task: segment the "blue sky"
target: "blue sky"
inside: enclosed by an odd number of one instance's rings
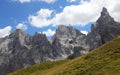
[[[78,29],[84,33],[86,33],[90,31],[90,28],[91,24],[95,22],[100,15],[101,9],[102,11],[102,7],[106,7],[110,13],[111,16],[114,17],[117,22],[118,20],[119,22],[120,18],[118,17],[120,12],[119,6],[120,8],[120,1],[116,0],[78,0],[0,0],[0,37],[4,37],[9,34],[16,29],[21,29],[27,33],[32,35],[36,32],[40,32],[45,33],[48,37],[52,37],[50,36],[54,35],[56,29],[60,24],[73,26],[74,27]],[[112,2],[112,6],[111,4]]]

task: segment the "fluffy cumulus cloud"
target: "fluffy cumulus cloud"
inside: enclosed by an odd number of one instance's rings
[[[18,29],[20,29],[24,31],[27,30],[27,26],[23,23],[19,23],[16,27]]]
[[[46,36],[50,37],[48,36],[52,36],[56,33],[54,32],[56,31],[49,29],[46,31],[41,32],[47,35]]]
[[[54,3],[58,0],[13,0],[11,1],[23,3],[36,2],[45,2],[51,4],[49,3]]]
[[[82,33],[86,35],[88,34],[88,31],[81,30],[81,34]]]
[[[43,27],[47,26],[51,24],[51,20],[48,19],[50,18],[53,11],[54,10],[45,9],[41,9],[34,15],[30,15],[28,19],[30,24],[33,26],[40,28]]]
[[[29,16],[31,25],[38,27],[41,27],[51,25],[57,25],[61,24],[68,25],[83,25],[83,26],[87,24],[89,22],[95,22],[100,15],[100,13],[103,7],[106,7],[108,10],[110,14],[114,19],[115,17],[115,20],[120,22],[120,16],[119,18],[120,14],[119,15],[120,11],[120,8],[119,10],[120,5],[120,1],[116,0],[89,0],[91,1],[87,0],[80,0],[80,4],[78,5],[72,5],[64,7],[62,12],[60,12],[53,15],[55,16],[50,19],[47,18],[49,17],[53,14],[50,13],[54,12],[48,9],[44,11],[49,12],[47,13],[43,13],[45,14],[49,14],[49,15],[44,17],[43,19],[42,16],[40,13],[37,13],[37,15],[33,15]],[[41,12],[42,8],[40,11],[37,12]],[[70,0],[73,1],[75,0]]]
[[[10,26],[8,26],[2,29],[0,29],[0,38],[2,38],[9,35],[12,29],[12,27]]]
[[[53,17],[53,22],[55,25],[60,24],[70,25],[68,24],[73,25],[78,25],[82,24],[83,25],[87,24],[89,22],[95,22],[100,15],[101,9],[102,11],[102,7],[105,7],[109,9],[107,10],[111,13],[109,14],[112,15],[116,20],[120,20],[120,17],[117,16],[120,16],[120,14],[117,13],[120,13],[120,11],[117,11],[115,9],[116,5],[117,7],[116,9],[118,10],[120,5],[120,3],[119,5],[120,1],[116,0],[98,0],[100,1],[96,0],[92,0],[88,2],[88,1],[81,0],[80,4],[78,5],[76,5],[66,6],[61,13],[56,14],[54,18]]]

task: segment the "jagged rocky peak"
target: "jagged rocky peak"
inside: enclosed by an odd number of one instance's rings
[[[0,43],[0,55],[1,53],[0,60],[0,64],[1,68],[0,71],[0,75],[5,75],[9,72],[12,72],[21,68],[23,68],[33,64],[47,61],[51,61],[54,57],[53,52],[52,54],[53,50],[52,52],[53,49],[47,38],[45,34],[37,33],[35,35],[31,36],[27,34],[25,34],[22,30],[18,29],[13,32],[7,37],[2,41]],[[5,67],[4,65],[5,63]]]
[[[59,42],[63,43],[67,43],[67,41],[71,41],[75,42],[75,40],[78,36],[82,36],[80,37],[85,36],[87,36],[83,34],[78,30],[76,29],[71,26],[59,25],[57,30],[56,31],[55,35],[52,37],[52,40],[58,39],[62,41]],[[65,42],[65,40],[66,40],[66,41]]]
[[[58,49],[57,53],[59,53],[58,56],[60,54],[64,59],[74,53],[74,47],[83,47],[80,49],[78,49],[78,51],[81,51],[81,49],[84,50],[82,49],[86,50],[85,46],[86,48],[85,44],[86,46],[85,40],[86,42],[86,35],[82,34],[79,30],[76,29],[71,26],[59,25],[57,30],[56,31],[55,35],[52,37],[52,43],[55,48]]]
[[[75,29],[71,26],[59,25],[57,31],[58,31],[65,32],[63,31],[67,32],[72,30]]]
[[[59,25],[57,30],[61,31],[65,31],[63,30],[67,28],[67,26],[63,25]]]
[[[46,45],[51,42],[48,41],[46,34],[45,36],[45,34],[36,32],[35,35],[32,36],[32,44],[37,44],[35,45],[40,44],[41,44],[41,47],[43,45],[43,47],[46,43]],[[43,44],[43,43],[44,43],[45,44]]]
[[[36,32],[34,36],[32,37],[32,41],[31,45],[32,43],[32,48],[30,50],[30,54],[34,62],[37,63],[48,61],[52,61],[54,57],[53,53],[53,49],[52,46],[48,40],[45,34],[39,33]]]
[[[22,36],[26,34],[20,29],[17,29],[9,35],[12,36],[13,35],[14,37],[14,35],[18,36]]]
[[[103,7],[101,14],[101,16],[104,16],[109,15],[108,10],[107,12],[107,8]]]
[[[109,41],[114,38],[118,36],[119,34],[120,36],[120,23],[114,21],[114,20],[109,14],[109,13],[105,7],[103,7],[101,14],[101,15],[96,22],[92,25],[91,30],[92,31],[88,34],[87,39],[87,44],[89,44],[90,48],[88,49],[92,50],[107,42],[108,41]]]
[[[57,30],[56,31],[55,37],[60,38],[60,37],[64,37],[75,38],[76,36],[81,34],[82,36],[82,33],[78,30],[74,28],[71,26],[59,25]]]
[[[16,43],[20,43],[21,45],[25,44],[25,37],[28,35],[26,34],[20,29],[17,29],[9,35],[9,38],[13,40],[14,41],[16,41]]]
[[[100,18],[97,20],[97,23],[102,23],[100,24],[104,23],[103,24],[114,21],[114,19],[110,16],[108,11],[107,8],[103,7]]]
[[[36,32],[34,36],[32,37],[36,37],[40,38],[41,37],[45,37],[46,39],[46,35],[45,34]]]
[[[59,25],[57,30],[56,31],[57,36],[55,37],[59,37],[58,38],[63,35],[67,35],[66,34],[68,35],[73,33],[69,33],[74,29],[71,27],[66,26],[62,25]]]
[[[36,32],[32,39],[33,39],[33,42],[40,42],[38,43],[42,42],[40,43],[44,42],[46,43],[47,42],[48,42],[47,36],[45,34]]]

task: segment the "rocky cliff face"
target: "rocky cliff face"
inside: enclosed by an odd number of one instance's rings
[[[45,34],[37,33],[34,34],[36,35],[31,36],[25,33],[19,29],[18,29],[10,34],[9,36],[0,39],[0,67],[1,65],[0,71],[0,75],[5,75],[6,73],[14,71],[21,68],[26,67],[33,64],[49,61],[59,60],[61,59],[65,59],[69,57],[69,56],[73,57],[75,56],[70,56],[75,52],[80,53],[76,55],[81,55],[87,52],[87,48],[85,43],[86,39],[86,35],[82,34],[79,30],[77,30],[72,27],[71,27],[60,25],[56,31],[56,33],[53,37],[52,39],[52,43],[49,42]],[[80,47],[82,48],[79,48]]]
[[[89,47],[90,50],[92,50],[107,42],[108,41],[109,41],[114,38],[118,36],[119,34],[120,36],[120,23],[114,21],[114,20],[109,14],[106,8],[102,8],[104,9],[102,10],[100,18],[96,21],[97,22],[93,24],[91,28],[91,32],[87,35],[87,43]]]
[[[100,18],[92,25],[91,30],[91,31],[87,36],[81,33],[80,31],[69,26],[59,25],[58,29],[57,29],[55,34],[52,38],[51,42],[49,42],[45,34],[37,33],[36,34],[32,36],[24,33],[24,32],[19,29],[18,29],[10,34],[10,35],[4,38],[0,38],[0,75],[5,75],[10,72],[12,72],[18,69],[22,68],[38,63],[49,61],[60,60],[60,59],[73,58],[81,55],[86,53],[90,50],[92,50],[96,48],[110,40],[120,35],[120,23],[114,21],[114,20],[109,14],[106,8],[103,8]]]
[[[19,29],[18,29],[12,33],[8,36],[2,39],[1,38],[0,45],[0,75],[5,75],[9,72],[11,72],[21,68],[26,67],[30,65],[42,62],[49,61],[53,61],[51,60],[55,58],[56,57],[52,54],[53,50],[52,45],[50,43],[47,39],[46,35],[37,33],[33,36],[31,36],[27,34],[26,34],[22,31]]]
[[[86,35],[81,33],[79,30],[72,28],[74,27],[63,26],[65,25],[60,25],[56,31],[55,35],[52,37],[52,44],[55,48],[57,51],[57,53],[60,57],[62,59],[69,58],[67,57],[72,55],[70,54],[72,54],[76,51],[75,47],[80,47],[82,48],[76,50],[81,53],[78,55],[81,55],[87,52],[87,47],[85,41],[86,43]]]
[[[32,58],[36,64],[37,63],[49,61],[54,61],[52,60],[56,58],[55,57],[53,53],[53,49],[54,51],[53,47],[48,40],[45,34],[36,33],[32,38],[32,43],[31,41],[32,48],[30,48],[30,53],[32,57]]]
[[[25,42],[25,38],[26,36],[22,31],[18,29],[18,30],[15,31],[8,36],[2,39],[4,40],[1,41],[0,48],[0,59],[1,57],[0,65],[2,68],[0,70],[0,75],[4,75],[8,72],[9,72],[25,67],[28,65],[29,65],[33,64],[30,58],[29,56],[28,58],[29,50]]]

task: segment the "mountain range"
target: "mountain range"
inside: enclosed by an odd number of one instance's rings
[[[7,75],[120,75],[120,62],[119,64],[120,60],[120,36],[118,36],[118,37],[106,43],[99,47],[94,50],[93,50],[90,52],[81,56],[71,60],[68,59],[62,60],[51,62],[46,62],[38,64],[22,69],[9,74]]]
[[[83,34],[78,30],[70,26],[59,25],[58,28],[50,41],[47,38],[45,34],[40,33],[36,33],[32,36],[23,32],[22,30],[18,29],[13,32],[8,36],[4,38],[0,38],[0,75],[6,75],[7,73],[15,71],[19,69],[27,67],[31,65],[37,64],[43,62],[60,60],[65,59],[71,59],[82,55],[88,53],[88,52],[97,48],[107,42],[120,35],[120,23],[115,21],[114,20],[109,14],[109,13],[105,7],[103,7],[101,14],[101,15],[95,23],[91,26],[91,30],[87,35]]]

